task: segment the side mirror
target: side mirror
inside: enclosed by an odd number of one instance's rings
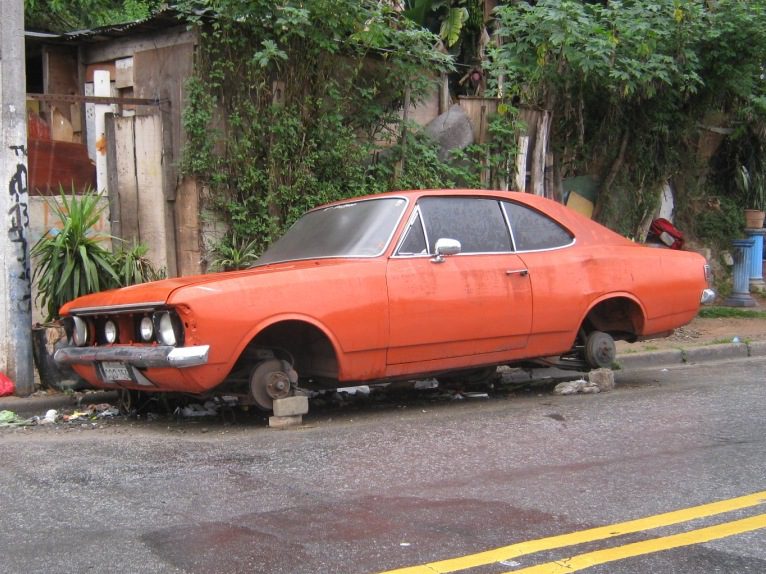
[[[458,240],[447,238],[441,238],[436,241],[435,247],[436,255],[430,260],[435,263],[441,263],[445,261],[445,256],[458,255],[461,251],[461,245]]]

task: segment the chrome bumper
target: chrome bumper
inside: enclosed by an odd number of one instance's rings
[[[700,302],[701,304],[706,305],[713,303],[716,297],[716,294],[714,290],[707,288],[702,291]]]
[[[162,346],[144,347],[121,346],[115,347],[67,347],[59,349],[54,356],[56,363],[61,365],[90,364],[103,361],[116,361],[140,368],[182,368],[203,365],[208,362],[209,345],[199,345],[201,346],[183,347]]]

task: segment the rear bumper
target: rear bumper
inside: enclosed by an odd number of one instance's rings
[[[109,347],[67,347],[59,349],[54,356],[54,360],[61,365],[91,365],[98,362],[107,361],[121,362],[139,368],[183,368],[208,364],[209,345],[199,345],[201,346],[183,347],[162,346],[144,347],[123,346]]]

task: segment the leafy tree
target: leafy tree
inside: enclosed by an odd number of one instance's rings
[[[504,78],[504,85],[521,104],[541,106],[553,112],[551,139],[563,174],[595,173],[601,176],[601,189],[597,203],[599,218],[631,236],[656,204],[659,185],[672,178],[683,193],[680,202],[690,208],[696,196],[708,192],[708,165],[699,163],[698,146],[701,125],[714,113],[730,125],[761,126],[766,115],[763,65],[766,60],[766,7],[764,1],[724,0],[701,2],[694,0],[611,0],[607,2],[584,2],[573,0],[540,0],[535,3],[522,1],[505,4],[496,10],[501,45],[492,52],[493,79]],[[612,194],[613,186],[623,193]]]

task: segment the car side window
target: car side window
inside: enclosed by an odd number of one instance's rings
[[[420,214],[418,211],[406,232],[404,238],[397,251],[397,255],[405,256],[423,254],[428,254],[425,235]]]
[[[557,248],[571,244],[573,240],[572,235],[558,223],[540,212],[523,205],[507,201],[502,202],[510,223],[516,250],[521,251],[541,250]]]
[[[429,252],[434,254],[436,241],[441,238],[448,238],[460,241],[462,253],[477,253],[508,252],[512,250],[509,231],[498,201],[493,199],[457,197],[427,197],[420,200],[419,205],[428,241]]]

